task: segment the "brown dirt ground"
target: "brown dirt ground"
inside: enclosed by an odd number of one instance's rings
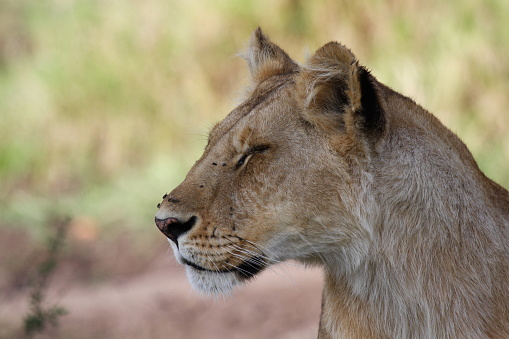
[[[114,243],[109,242],[100,246],[71,243],[75,251],[67,252],[52,280],[47,298],[49,305],[58,304],[67,310],[68,314],[60,318],[60,324],[56,329],[47,331],[35,338],[73,338],[77,339],[94,338],[169,338],[173,339],[214,338],[250,339],[259,338],[281,338],[285,339],[316,338],[320,310],[322,278],[320,270],[300,267],[293,263],[284,264],[265,271],[248,284],[239,288],[230,296],[204,297],[191,289],[183,268],[178,265],[164,243],[157,241],[145,258],[136,260],[135,255],[128,256],[129,246],[117,244],[130,241],[116,239]],[[6,278],[0,288],[0,324],[0,337],[13,338],[20,337],[22,320],[28,309],[28,298],[29,288],[22,283],[25,278],[16,264],[6,264],[10,268],[11,276],[7,276],[4,268],[0,278]],[[13,234],[2,234],[0,260],[12,258],[16,249],[26,252],[30,244],[19,235],[15,236],[17,247],[6,253],[5,241],[12,244]],[[119,263],[119,257],[125,259],[122,264],[111,264],[108,260]],[[113,259],[109,258],[112,252],[118,253]]]

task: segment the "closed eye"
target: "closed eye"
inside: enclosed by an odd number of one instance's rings
[[[248,156],[250,156],[250,154],[243,154],[241,158],[238,161],[236,165],[236,168],[238,168],[242,166],[245,162],[246,161]]]
[[[242,155],[237,162],[236,167],[237,168],[239,168],[244,165],[251,156],[257,153],[262,153],[269,149],[269,145],[258,145],[248,149],[247,152]]]

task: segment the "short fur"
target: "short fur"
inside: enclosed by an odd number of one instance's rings
[[[299,66],[258,29],[253,35],[246,55],[254,84],[250,97],[213,128],[203,155],[192,168],[183,183],[165,197],[155,217],[159,227],[169,237],[178,261],[185,264],[192,286],[206,293],[228,292],[236,285],[247,280],[269,265],[290,259],[326,267],[319,338],[509,338],[509,193],[484,175],[463,143],[433,116],[414,102],[377,81],[356,59],[350,50],[334,41],[320,48],[305,65]]]

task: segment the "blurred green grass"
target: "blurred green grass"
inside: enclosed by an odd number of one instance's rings
[[[402,1],[318,1],[280,0],[246,1],[222,0],[213,2],[168,0],[121,1],[107,0],[5,0],[0,3],[0,227],[28,228],[36,237],[44,233],[43,227],[50,214],[92,218],[99,229],[127,229],[141,233],[156,234],[152,223],[155,206],[163,194],[179,183],[204,146],[208,129],[232,109],[247,77],[247,67],[235,54],[244,47],[252,31],[259,25],[298,61],[303,62],[306,55],[332,39],[347,44],[378,79],[415,100],[433,113],[465,141],[487,175],[504,186],[509,188],[509,57],[509,1],[503,0]]]

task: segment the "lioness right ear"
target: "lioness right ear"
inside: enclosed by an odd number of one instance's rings
[[[251,37],[248,49],[245,53],[241,54],[247,61],[254,82],[258,83],[272,76],[286,74],[296,71],[299,69],[298,65],[278,46],[270,41],[268,37],[264,35],[261,29],[257,28]]]
[[[360,66],[352,52],[344,46],[335,42],[331,42],[319,49],[308,61],[302,69],[297,81],[297,85],[304,111],[305,118],[314,125],[331,134],[336,134],[349,135],[355,139],[367,137],[375,139],[383,133],[384,125],[383,105],[378,93],[378,82],[364,67]]]

